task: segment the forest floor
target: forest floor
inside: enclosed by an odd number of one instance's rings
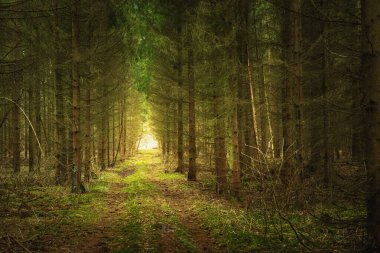
[[[243,248],[245,243],[233,242],[240,236],[235,230],[227,231],[237,224],[226,224],[232,216],[239,218],[239,207],[215,195],[211,191],[206,189],[198,182],[187,182],[184,174],[166,173],[157,150],[139,152],[135,157],[116,167],[101,173],[99,179],[88,185],[87,193],[80,195],[69,193],[67,188],[52,186],[30,187],[24,194],[27,201],[19,200],[9,205],[8,209],[4,208],[0,221],[0,226],[6,229],[0,231],[0,252],[145,252],[249,252],[252,248]]]
[[[345,229],[343,232],[335,228],[324,229],[313,216],[301,210],[293,209],[288,212],[286,222],[278,216],[273,208],[258,206],[254,210],[248,211],[235,199],[214,194],[214,177],[209,173],[199,173],[200,180],[196,182],[188,182],[183,174],[167,173],[157,150],[139,152],[136,156],[117,166],[100,173],[99,178],[88,185],[86,194],[73,194],[68,187],[46,186],[51,184],[37,184],[43,179],[28,177],[22,180],[17,178],[10,182],[6,181],[0,189],[0,252],[77,252],[81,253],[112,252],[126,253],[151,252],[208,252],[212,253],[223,252],[304,252],[305,248],[299,243],[294,232],[289,225],[290,220],[297,229],[300,237],[312,246],[305,251],[314,252],[335,252],[323,250],[322,245],[318,251],[310,249],[319,246],[308,238],[325,242],[332,238],[347,241],[352,241],[351,237],[361,233]],[[341,246],[336,252],[356,252],[357,250],[343,250]]]

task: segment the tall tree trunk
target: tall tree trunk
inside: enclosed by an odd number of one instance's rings
[[[197,177],[196,158],[196,123],[195,119],[196,115],[195,110],[195,87],[194,64],[194,60],[193,43],[192,32],[190,27],[188,27],[187,36],[188,63],[188,88],[189,110],[189,120],[188,124],[189,128],[189,162],[188,181],[196,181]]]
[[[35,101],[34,103],[35,109],[34,108],[35,113],[35,128],[36,134],[42,146],[41,139],[42,141],[42,127],[41,108],[41,99],[40,84],[37,84],[35,87]],[[37,166],[36,169],[37,170],[39,171],[40,169],[42,154],[40,149],[39,148],[36,152],[36,157],[35,166]]]
[[[29,167],[29,172],[34,172],[35,162],[35,154],[36,142],[35,137],[33,133],[33,127],[29,125],[28,143],[29,155],[29,159],[28,163]],[[33,82],[30,82],[29,89],[29,102],[28,100],[29,106],[29,118],[32,124],[34,124],[34,105],[33,107],[34,101],[34,87]],[[26,124],[28,125],[29,124],[26,120]]]
[[[92,128],[91,107],[91,80],[90,80],[88,81],[87,82],[86,92],[85,105],[85,153],[84,178],[85,182],[89,182],[90,181],[91,161],[91,154],[92,132]]]
[[[113,168],[116,164],[119,154],[121,151],[121,147],[123,132],[123,124],[122,122],[124,118],[123,106],[123,102],[121,102],[120,105],[120,110],[121,112],[119,122],[120,122],[119,127],[119,131],[118,135],[117,142],[115,145],[115,149],[112,162],[112,166]],[[115,141],[116,143],[116,138]]]
[[[258,76],[258,82],[257,88],[258,86],[259,107],[261,112],[260,113],[260,127],[261,143],[260,147],[257,143],[258,148],[259,146],[263,152],[266,152],[268,147],[267,142],[268,144],[267,135],[267,127],[268,123],[266,120],[266,115],[265,110],[266,112],[265,99],[265,86],[264,67],[263,56],[259,51],[259,40],[257,30],[257,25],[258,19],[257,21],[255,17],[253,27],[254,25],[255,53],[255,59],[257,63],[260,66],[257,68]],[[249,54],[248,56],[248,61],[249,59]]]
[[[354,80],[352,87],[352,117],[351,121],[352,127],[352,145],[351,149],[352,155],[352,160],[355,162],[362,162],[364,159],[364,152],[365,148],[364,141],[364,136],[365,136],[363,123],[365,119],[362,111],[363,95],[363,90],[358,80]]]
[[[115,163],[114,165],[114,160],[116,148],[116,135],[115,131],[116,132],[115,118],[115,114],[113,111],[112,116],[112,152],[111,161],[110,163],[111,167],[114,167]]]
[[[90,182],[90,176],[92,160],[92,120],[91,113],[92,115],[91,104],[91,92],[94,79],[93,72],[91,68],[92,61],[92,57],[90,55],[89,63],[86,64],[87,78],[85,79],[86,83],[85,106],[85,150],[84,179],[86,183]],[[92,22],[88,22],[88,37],[87,44],[88,50],[92,50],[93,30],[94,30]],[[92,1],[90,1],[88,7],[90,10],[92,7]]]
[[[235,196],[239,196],[240,192],[241,185],[241,181],[240,156],[239,135],[238,122],[238,92],[236,88],[232,87],[233,100],[234,108],[232,116],[232,153],[233,157],[232,172],[232,194]]]
[[[121,124],[122,134],[121,139],[122,137],[121,144],[121,159],[123,162],[126,158],[127,139],[126,124],[126,99],[124,94],[124,97],[122,101],[122,109],[121,107],[122,113]]]
[[[21,168],[21,137],[20,116],[20,110],[18,106],[19,98],[20,94],[19,96],[18,89],[15,87],[19,87],[20,83],[18,81],[18,77],[14,76],[14,86],[12,91],[13,93],[13,98],[12,98],[17,104],[13,105],[12,113],[12,117],[13,123],[12,121],[13,133],[12,137],[13,145],[13,158],[12,156],[13,162],[13,170],[15,173],[19,173]],[[13,75],[20,75],[19,74],[21,73],[17,73]]]
[[[301,14],[302,0],[292,0],[291,3],[290,10],[292,11],[291,16],[291,52],[292,50],[291,59],[291,69],[293,77],[292,84],[295,89],[294,95],[295,117],[295,125],[296,157],[296,161],[299,170],[300,168],[302,173],[303,166],[303,102],[302,75],[302,64],[301,53],[302,49],[301,47],[302,31],[301,20],[302,22]]]
[[[106,146],[107,162],[107,166],[110,167],[111,167],[111,145],[110,136],[111,138],[110,129],[110,115],[108,111],[107,110],[106,125]],[[110,106],[111,108],[113,107],[111,106]],[[111,113],[113,113],[112,111]]]
[[[380,102],[380,1],[362,0],[362,70],[362,83],[366,94],[365,98],[366,112],[366,137],[365,141],[366,145],[366,164],[367,168],[369,193],[367,205],[368,207],[368,232],[370,252],[380,252],[380,154],[380,110],[379,106]]]
[[[213,101],[214,101],[213,108],[214,106],[214,159],[215,163],[216,183],[216,191],[218,194],[222,194],[226,192],[227,188],[227,159],[225,137],[225,131],[224,118],[222,117],[221,106],[223,100],[222,93],[218,90],[223,88],[215,88],[218,89],[215,93]]]
[[[103,108],[106,110],[101,111],[100,133],[100,158],[99,158],[101,170],[105,170],[107,166],[106,165],[106,161],[107,133],[108,107],[107,92],[107,88],[106,84],[103,84],[102,94],[104,101],[103,105],[104,104]]]
[[[286,45],[286,56],[285,58],[288,65],[287,70],[285,84],[283,91],[283,105],[284,103],[283,116],[284,160],[282,175],[287,178],[295,172],[289,171],[297,165],[301,170],[303,166],[302,145],[302,81],[301,77],[302,73],[301,50],[301,4],[302,0],[289,0],[289,7],[290,13],[286,13],[285,15],[283,37]]]
[[[249,25],[248,20],[250,6],[250,2],[246,0],[239,0],[236,7],[238,13],[236,22],[237,22],[236,42],[237,64],[238,102],[238,123],[239,135],[240,167],[243,172],[249,169],[249,167],[253,165],[252,161],[259,158],[257,147],[258,147],[257,127],[255,103],[253,93],[253,84],[251,75],[249,58],[248,53],[249,44],[248,42],[249,38],[248,29]],[[249,101],[250,107],[248,106],[247,101]]]
[[[170,104],[168,101],[166,104],[166,116],[165,137],[166,144],[165,147],[166,147],[165,154],[165,163],[169,164],[170,158],[170,149],[171,143],[170,136],[171,138],[170,129]]]
[[[56,184],[62,185],[66,182],[68,178],[67,163],[67,156],[66,152],[67,134],[65,124],[64,91],[63,68],[62,64],[63,58],[62,50],[60,48],[60,40],[59,36],[58,27],[56,27],[54,32],[55,54],[54,74],[55,82],[55,100],[56,106],[55,125],[57,137],[55,154],[56,160]],[[55,24],[59,24],[59,18],[57,14],[55,14]],[[55,4],[54,8],[58,7]]]
[[[65,120],[64,114],[65,112],[64,105],[64,101],[63,75],[60,64],[60,60],[61,58],[57,56],[55,64],[55,68],[56,102],[56,126],[57,136],[56,159],[56,177],[57,183],[61,185],[64,184],[67,179],[67,171],[66,166],[67,162],[66,151],[66,140],[67,136],[66,129],[64,124]]]
[[[182,93],[183,85],[183,51],[182,28],[182,11],[180,11],[178,19],[178,29],[177,27],[178,35],[178,58],[177,62],[178,74],[177,72],[178,78],[178,91],[177,114],[178,112],[177,119],[177,165],[176,172],[183,173],[184,167],[184,154],[183,139],[184,135],[183,114],[183,91]]]
[[[79,13],[80,0],[78,0],[73,4],[72,23],[72,87],[73,91],[72,95],[73,101],[73,121],[72,125],[73,133],[73,150],[74,154],[75,176],[75,191],[78,193],[82,193],[82,184],[81,180],[82,166],[81,156],[80,129],[80,85],[79,66],[80,62],[79,43]]]
[[[325,185],[331,188],[333,183],[332,158],[331,144],[329,131],[330,125],[330,118],[328,104],[328,90],[329,84],[330,62],[330,58],[328,49],[329,47],[329,40],[330,24],[326,17],[323,26],[323,66],[323,75],[322,86],[323,112],[323,137],[322,135],[323,143],[323,157],[324,177],[324,181]],[[324,0],[323,3],[324,13],[329,17],[329,0]]]
[[[67,131],[67,140],[65,144],[67,152],[67,163],[68,175],[71,185],[74,186],[75,182],[74,160],[74,156],[73,137],[73,132],[72,123],[71,126],[66,129]],[[73,87],[71,82],[68,86],[67,92],[67,96],[69,100],[69,102],[65,107],[67,118],[67,122],[73,122],[73,112],[72,108],[73,102]]]
[[[253,143],[255,147],[258,147],[258,139],[257,120],[257,112],[255,103],[255,99],[254,86],[252,78],[250,61],[249,56],[248,54],[247,57],[247,70],[250,95],[251,113],[253,133]],[[247,51],[247,55],[248,53],[250,51]],[[266,140],[266,137],[262,137],[265,138]]]

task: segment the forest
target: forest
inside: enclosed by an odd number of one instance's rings
[[[0,0],[0,252],[120,252],[215,252],[357,252],[380,253],[380,0],[58,0]]]

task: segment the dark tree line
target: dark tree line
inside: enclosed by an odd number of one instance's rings
[[[299,0],[277,1],[245,0],[227,1],[160,1],[158,5],[171,12],[164,16],[163,29],[156,33],[156,54],[153,84],[150,91],[150,100],[153,106],[152,115],[156,133],[160,140],[164,161],[178,172],[183,172],[188,168],[188,180],[196,180],[199,174],[210,172],[214,175],[217,193],[239,196],[255,208],[255,202],[265,188],[270,196],[277,194],[277,200],[272,204],[279,209],[315,201],[323,203],[338,203],[342,199],[347,208],[359,201],[361,209],[367,206],[368,214],[367,225],[361,222],[363,228],[367,226],[369,252],[377,252],[379,247],[378,204],[379,189],[377,161],[377,94],[379,83],[378,67],[379,47],[379,4],[375,1],[328,1],[324,0],[314,1]],[[324,198],[320,199],[314,194],[323,191]]]
[[[5,2],[0,4],[1,54],[0,70],[1,108],[1,145],[0,149],[1,165],[4,169],[12,168],[17,174],[26,166],[30,172],[49,171],[55,167],[55,183],[62,185],[71,184],[74,191],[81,191],[79,185],[90,180],[91,171],[98,165],[103,170],[134,153],[137,141],[142,131],[141,98],[136,91],[129,68],[134,64],[135,55],[132,50],[136,43],[128,31],[126,14],[129,8],[120,1],[25,1]]]

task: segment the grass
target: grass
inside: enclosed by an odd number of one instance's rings
[[[203,227],[218,244],[229,252],[302,252],[306,250],[298,242],[294,232],[286,221],[280,217],[274,209],[268,206],[260,206],[260,202],[253,203],[256,209],[248,211],[244,209],[239,201],[218,196],[212,193],[213,180],[210,175],[202,173],[198,182],[187,182],[185,175],[174,173],[165,173],[159,156],[149,151],[142,153],[113,169],[99,174],[99,179],[87,186],[88,193],[82,195],[72,194],[66,187],[50,186],[32,187],[26,196],[11,192],[8,216],[0,218],[0,225],[9,229],[15,224],[26,228],[20,238],[27,238],[38,235],[47,235],[54,236],[55,240],[64,239],[70,232],[77,241],[70,241],[73,245],[80,242],[87,230],[94,229],[108,209],[107,199],[115,184],[120,185],[123,198],[117,213],[117,221],[114,225],[112,238],[108,238],[107,244],[114,245],[119,253],[140,252],[160,252],[168,245],[178,252],[198,252],[197,243],[183,220],[188,216],[196,217],[197,226]],[[340,224],[328,227],[317,218],[324,217],[328,221],[343,220],[352,221],[366,213],[364,208],[353,206],[342,211],[334,205],[322,205],[314,204],[309,207],[318,217],[297,207],[288,208],[283,214],[297,230],[303,242],[313,248],[316,242],[316,247],[333,246],[338,241],[359,240],[351,237],[359,233],[356,231],[350,231],[339,228]],[[19,218],[17,209],[24,198],[33,200],[29,204],[33,212],[26,218]],[[17,237],[17,226],[7,231],[7,233]],[[181,203],[180,207],[170,205],[177,200]],[[184,206],[187,211],[183,214],[179,213]],[[342,248],[343,253],[351,250]],[[172,194],[170,200],[165,194]],[[126,169],[132,173],[125,173]]]
[[[122,225],[122,231],[124,235],[125,245],[119,252],[127,253],[132,252],[161,252],[161,246],[162,234],[168,231],[172,234],[176,245],[187,252],[196,252],[196,248],[190,236],[171,208],[162,197],[155,184],[151,181],[152,175],[156,174],[159,161],[158,157],[152,160],[150,152],[144,152],[138,158],[128,161],[126,166],[136,169],[134,173],[123,180],[126,185],[123,189],[127,197],[125,201],[124,208],[127,222]],[[181,177],[170,174],[166,174],[167,180],[174,178],[178,179]]]
[[[366,231],[354,230],[344,227],[355,222],[361,222],[359,217],[365,217],[365,208],[358,206],[344,206],[344,210],[336,205],[322,206],[317,204],[301,207],[294,206],[281,211],[280,216],[275,207],[263,205],[259,198],[253,205],[255,209],[249,211],[243,208],[241,202],[230,198],[219,197],[212,193],[213,189],[209,187],[211,179],[207,179],[207,175],[203,174],[197,183],[188,183],[183,175],[175,174],[165,174],[161,172],[156,176],[159,180],[167,182],[166,187],[185,196],[187,205],[191,206],[192,215],[198,217],[202,225],[210,231],[212,237],[216,238],[219,243],[227,248],[229,252],[301,252],[308,251],[303,244],[314,250],[327,250],[334,249],[340,252],[359,252],[353,246],[360,245]],[[296,235],[291,226],[297,231]]]

